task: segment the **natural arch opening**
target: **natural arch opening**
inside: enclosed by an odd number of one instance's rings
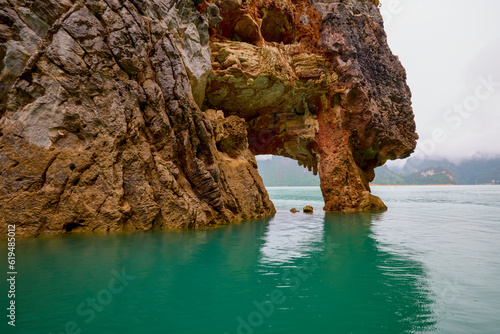
[[[383,123],[372,118],[368,108],[372,106],[369,93],[358,88],[344,88],[343,72],[337,73],[335,67],[329,66],[329,56],[314,51],[308,52],[298,44],[286,45],[280,44],[293,42],[295,31],[288,29],[290,20],[287,13],[270,9],[262,9],[261,33],[264,40],[277,42],[258,45],[232,40],[214,39],[210,45],[212,56],[212,70],[207,79],[203,109],[215,111],[230,119],[224,129],[227,135],[227,141],[217,140],[218,150],[235,157],[246,149],[253,155],[272,155],[291,158],[321,178],[321,189],[325,203],[324,209],[328,211],[373,211],[386,209],[381,200],[370,194],[369,182],[374,178],[373,168],[382,163],[388,158],[400,156],[402,152],[392,152],[400,147],[385,139],[386,134],[377,127]],[[226,23],[233,28],[237,19]],[[242,27],[245,20],[240,15]]]
[[[320,181],[319,176],[308,170],[307,167],[300,166],[296,160],[280,156],[272,155],[260,155],[256,157],[259,173],[266,187],[279,186],[320,186]]]

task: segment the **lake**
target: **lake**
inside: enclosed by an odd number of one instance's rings
[[[204,333],[287,333],[498,333],[500,328],[500,186],[400,186],[396,187],[373,187],[373,193],[381,197],[390,209],[386,212],[375,214],[325,214],[320,190],[316,187],[267,188],[278,212],[274,218],[240,223],[212,229],[88,235],[66,235],[53,237],[17,238],[16,329],[7,326],[5,314],[0,329],[1,333]],[[311,204],[315,210],[313,214],[288,212],[292,207],[301,208]],[[2,310],[8,307],[6,293],[2,293]],[[0,244],[6,254],[7,243],[3,239]],[[5,279],[1,291],[9,289]]]

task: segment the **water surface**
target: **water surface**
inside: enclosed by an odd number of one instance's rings
[[[423,186],[419,187],[374,187],[373,192],[383,198],[390,210],[380,214],[325,214],[319,187],[269,188],[269,193],[279,213],[272,219],[247,222],[209,230],[155,231],[128,234],[80,235],[19,239],[17,247],[17,325],[14,331],[2,321],[0,332],[31,333],[272,333],[498,333],[500,326],[500,186]],[[291,207],[301,208],[312,204],[315,214],[289,213]],[[8,290],[4,282],[1,289]],[[3,240],[0,246],[7,249]]]

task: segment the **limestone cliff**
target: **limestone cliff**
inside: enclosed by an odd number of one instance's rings
[[[108,231],[207,226],[272,215],[275,211],[256,169],[255,154],[277,154],[293,158],[320,174],[326,210],[373,210],[384,208],[383,202],[369,193],[368,182],[374,178],[373,169],[388,160],[407,155],[414,149],[416,137],[409,91],[402,66],[388,48],[379,11],[374,4],[354,1],[260,0],[221,0],[206,2],[191,0],[0,0],[0,232],[5,232],[7,224],[16,224],[19,234],[32,235],[82,231]]]
[[[2,66],[1,70],[0,177],[0,223],[4,232],[8,223],[17,225],[18,234],[31,235],[77,231],[139,230],[152,228],[197,227],[271,215],[275,211],[256,169],[255,157],[248,150],[245,125],[233,118],[209,117],[194,103],[204,89],[202,83],[210,71],[208,15],[199,13],[192,1],[137,1],[99,0],[78,1],[60,0],[28,1],[0,0]]]

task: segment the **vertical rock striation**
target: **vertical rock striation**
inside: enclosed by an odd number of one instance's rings
[[[5,231],[8,224],[16,224],[18,234],[32,235],[79,231],[141,230],[155,228],[197,227],[271,215],[275,211],[258,174],[254,157],[248,150],[245,128],[222,131],[239,122],[233,118],[211,118],[195,104],[203,102],[206,79],[211,69],[208,28],[209,22],[217,22],[218,9],[201,15],[192,1],[170,0],[130,1],[125,0],[49,1],[0,0],[0,54],[1,58],[0,127],[0,230]],[[233,141],[237,147],[223,144]]]

